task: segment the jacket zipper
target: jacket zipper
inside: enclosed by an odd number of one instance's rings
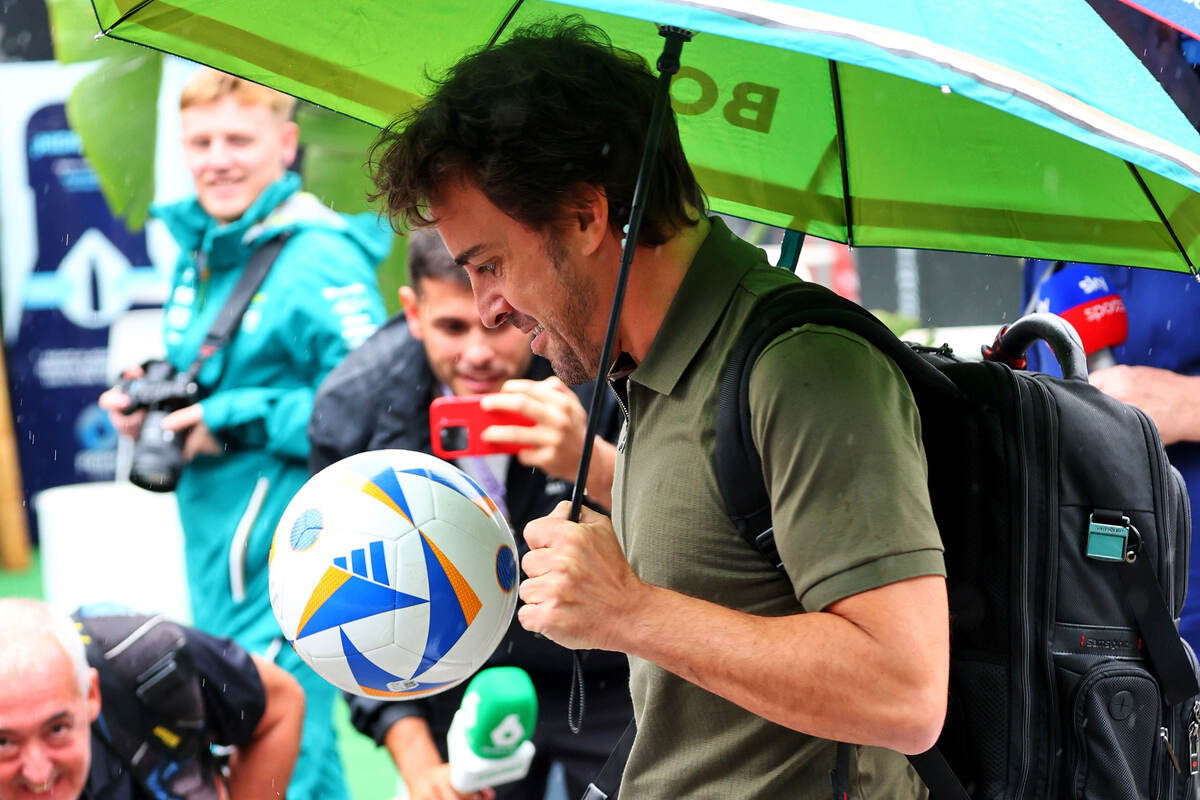
[[[245,600],[245,557],[250,533],[262,507],[270,482],[268,478],[264,476],[258,479],[253,489],[245,511],[239,521],[230,544],[229,557],[229,573],[232,600],[237,604]]]

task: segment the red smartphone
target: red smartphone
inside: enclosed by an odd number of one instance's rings
[[[493,425],[508,425],[531,426],[537,424],[531,419],[518,413],[506,411],[486,411],[481,408],[480,401],[485,395],[440,396],[432,401],[429,411],[432,448],[435,455],[443,459],[451,459],[466,456],[514,453],[528,446],[519,444],[486,442],[481,438],[482,430]]]

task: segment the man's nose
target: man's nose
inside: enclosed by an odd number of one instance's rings
[[[54,765],[44,745],[35,741],[26,744],[22,751],[21,768],[21,775],[26,782],[33,786],[44,786],[52,777],[54,770]]]
[[[479,285],[476,289],[476,303],[478,312],[483,325],[489,328],[496,328],[502,325],[515,310],[498,292],[491,291]]]
[[[490,343],[488,334],[485,329],[476,327],[469,335],[461,357],[463,362],[474,367],[484,366],[494,358],[495,353]]]
[[[222,141],[218,139],[213,141],[210,145],[206,154],[206,158],[208,166],[213,167],[222,167],[228,165],[232,160],[232,152],[228,146]]]

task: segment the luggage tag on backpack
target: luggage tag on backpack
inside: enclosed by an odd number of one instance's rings
[[[1090,515],[1085,553],[1087,557],[1102,561],[1121,562],[1126,560],[1128,552],[1127,548],[1129,529],[1129,517],[1122,517],[1123,526],[1095,521],[1095,514]]]

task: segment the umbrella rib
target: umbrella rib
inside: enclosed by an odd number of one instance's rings
[[[490,49],[497,41],[513,18],[523,2],[523,0],[516,0],[513,4],[490,38],[485,49]]]
[[[136,14],[154,0],[142,0],[106,28],[102,30],[100,35],[104,36],[107,35],[118,26]]]
[[[846,242],[848,246],[853,246],[853,216],[850,193],[843,113],[837,62],[832,59],[828,61],[836,127],[836,134],[839,148],[842,190],[846,229]]]
[[[1200,282],[1200,271],[1194,266],[1185,249],[1172,227],[1168,219],[1153,194],[1149,189],[1136,166],[1127,160],[1125,162],[1139,186],[1159,217],[1193,276]]]

